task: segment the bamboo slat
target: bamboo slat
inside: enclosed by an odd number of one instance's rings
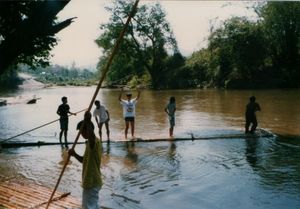
[[[0,182],[0,208],[19,209],[24,209],[28,208],[33,209],[44,209],[48,201],[49,196],[51,193],[51,189],[37,184],[35,184],[26,180],[21,182],[16,180],[10,180],[8,181]],[[57,192],[50,207],[52,209],[81,208],[80,201],[70,196],[70,193]]]

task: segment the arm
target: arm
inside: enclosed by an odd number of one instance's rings
[[[76,113],[71,113],[73,112],[68,111],[69,114],[77,116],[76,115]]]
[[[123,89],[122,87],[121,90],[119,97],[119,101],[121,101],[122,95],[124,90]]]
[[[106,110],[106,111],[108,118],[107,120],[109,121],[110,120],[110,116],[108,110]]]
[[[261,111],[260,105],[257,103],[256,111]]]
[[[98,127],[99,127],[99,123],[97,115],[94,116]]]
[[[75,157],[78,161],[82,163],[83,161],[83,157],[77,154],[73,148],[68,151],[69,155]]]
[[[163,110],[169,115],[169,113],[167,107]]]
[[[136,98],[137,101],[140,97],[140,94],[141,92],[142,91],[138,90],[138,94]]]
[[[59,106],[56,113],[60,116],[60,108]]]

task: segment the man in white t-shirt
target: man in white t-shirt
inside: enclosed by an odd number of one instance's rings
[[[123,87],[119,96],[119,101],[123,108],[123,116],[125,120],[125,126],[126,124],[125,131],[125,138],[127,139],[128,130],[129,128],[129,123],[131,127],[131,134],[134,139],[135,118],[135,107],[137,102],[140,97],[140,92],[138,89],[138,94],[136,98],[132,99],[132,95],[131,93],[127,93],[126,95],[127,99],[126,100],[122,99],[123,91]]]
[[[94,103],[96,107],[96,108],[93,113],[93,117],[94,116],[99,129],[99,132],[100,140],[102,140],[102,128],[103,124],[105,124],[107,136],[107,140],[109,141],[110,140],[110,136],[109,123],[110,118],[108,110],[102,105],[101,105],[99,100],[96,100]]]

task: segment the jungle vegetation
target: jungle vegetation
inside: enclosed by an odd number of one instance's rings
[[[130,22],[130,26],[108,74],[106,80],[108,85],[134,85],[145,84],[154,89],[181,88],[233,88],[237,89],[248,88],[300,88],[300,2],[294,1],[272,1],[258,4],[253,8],[257,14],[257,18],[253,20],[246,17],[233,17],[224,21],[219,27],[213,27],[207,40],[207,47],[198,50],[186,57],[181,54],[171,27],[166,18],[166,13],[159,3],[150,3],[140,5],[135,15]],[[69,0],[58,1],[1,1],[0,6],[0,82],[12,84],[20,82],[17,76],[18,66],[25,64],[31,69],[37,68],[37,74],[44,71],[48,73],[47,81],[66,83],[70,82],[66,76],[80,74],[78,70],[67,72],[63,67],[51,66],[47,68],[51,49],[57,44],[56,33],[71,24],[73,17],[61,22],[57,22],[56,17],[57,13],[62,10]],[[103,53],[99,59],[98,67],[99,75],[109,56],[113,46],[129,14],[133,1],[114,0],[106,9],[111,15],[108,22],[100,25],[103,32],[95,41]],[[57,71],[58,67],[60,76],[54,76]],[[90,77],[98,77],[94,75]]]

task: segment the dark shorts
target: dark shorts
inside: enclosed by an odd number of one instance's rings
[[[125,117],[125,121],[130,121],[134,122],[135,120],[135,118],[133,117]]]
[[[257,123],[257,120],[256,115],[251,114],[253,115],[248,114],[250,115],[246,115],[246,123]]]
[[[68,119],[60,119],[60,126],[61,130],[68,130]]]

